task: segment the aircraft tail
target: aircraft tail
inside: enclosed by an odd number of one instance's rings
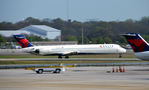
[[[123,34],[124,38],[125,37],[132,48],[134,52],[138,52],[149,51],[149,45],[139,34],[135,33],[126,33],[128,34]]]
[[[14,37],[22,48],[30,47],[33,46],[26,38],[24,35],[13,35]]]

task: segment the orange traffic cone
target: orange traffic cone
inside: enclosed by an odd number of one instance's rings
[[[116,68],[116,72],[118,72],[119,71],[117,67]]]
[[[126,72],[124,65],[123,67],[123,72]]]
[[[119,71],[122,72],[123,72],[121,66],[119,66]]]
[[[115,71],[113,66],[112,70],[113,74]]]

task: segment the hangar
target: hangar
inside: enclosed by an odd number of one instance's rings
[[[18,30],[1,30],[0,33],[2,36],[7,37],[11,37],[12,35],[19,34],[26,34],[30,35],[31,34],[39,36],[43,38],[43,39],[47,38],[51,40],[56,40],[61,41],[61,30],[56,29],[45,25],[31,25],[26,27],[25,27]]]

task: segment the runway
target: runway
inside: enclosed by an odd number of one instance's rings
[[[78,61],[82,60],[93,61],[104,61],[102,60],[107,61],[113,60],[111,61],[117,60],[115,61],[120,60],[124,60],[128,61],[133,60],[131,61],[135,60],[139,60],[141,59],[133,58],[71,58],[67,59],[63,58],[64,59],[52,58],[21,58],[13,59],[15,58],[11,59],[12,58],[7,59],[3,58],[5,59],[0,59],[0,61],[14,61],[12,60],[21,61],[41,61],[41,60],[46,61],[50,61],[54,60],[52,61],[59,60],[64,61],[65,60]]]
[[[59,74],[55,74],[47,72],[46,72],[42,74],[37,74],[34,72],[30,70],[17,69],[13,69],[9,70],[10,69],[4,70],[0,70],[0,90],[149,90],[149,84],[148,86],[149,80],[149,67],[147,66],[128,66],[124,68],[126,68],[126,72],[121,73],[119,72],[111,73],[107,73],[107,71],[111,71],[112,69],[112,67],[81,67],[67,68],[66,71]]]

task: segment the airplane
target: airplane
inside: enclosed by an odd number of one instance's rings
[[[37,54],[45,56],[50,55],[48,56],[52,55],[56,55],[59,57],[57,58],[62,58],[62,56],[65,56],[65,58],[69,58],[70,55],[82,55],[87,54],[85,55],[90,54],[110,54],[117,53],[121,55],[119,56],[120,58],[123,53],[126,53],[126,49],[125,49],[120,46],[116,44],[95,44],[79,45],[63,45],[47,46],[35,46],[30,43],[26,38],[24,35],[13,35],[14,37],[22,48],[24,52],[35,54]]]
[[[149,44],[139,35],[141,34],[133,33],[129,33],[125,34],[122,34],[122,36],[124,36],[129,44],[130,44],[131,47],[135,53],[135,56],[140,59],[145,60],[149,60]]]

